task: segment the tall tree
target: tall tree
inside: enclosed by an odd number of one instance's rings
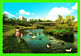
[[[34,20],[33,19],[29,19],[29,22],[32,24],[34,24]]]
[[[57,20],[56,18],[56,22],[61,23],[63,18],[59,13]]]
[[[22,18],[23,24],[24,26],[27,20],[27,17],[26,19],[23,15]]]
[[[71,18],[72,23],[74,21],[75,17],[73,15]]]
[[[75,18],[76,17],[72,16],[68,15],[67,17],[66,15],[66,23],[70,25],[72,24]]]
[[[16,25],[16,21],[15,16],[12,20],[12,25]]]
[[[7,14],[3,13],[3,25],[5,23],[5,19],[9,18],[8,17]]]

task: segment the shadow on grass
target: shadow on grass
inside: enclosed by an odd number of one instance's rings
[[[6,37],[6,38],[3,42],[3,53],[31,53],[32,51],[27,44],[22,38],[19,44],[15,36],[11,36],[13,37]]]

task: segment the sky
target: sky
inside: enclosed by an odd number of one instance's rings
[[[54,21],[58,18],[58,14],[62,15],[65,19],[65,16],[70,15],[75,17],[75,21],[77,21],[77,3],[3,3],[3,13],[5,13],[9,16],[7,17],[15,17],[17,19],[18,16],[23,16],[27,18],[27,20],[32,19],[40,19],[44,20],[45,17],[47,19],[45,20],[50,20]]]

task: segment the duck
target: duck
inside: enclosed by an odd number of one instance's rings
[[[49,48],[50,47],[47,43],[47,48]]]
[[[32,38],[33,39],[37,37],[35,36],[34,36],[30,38]]]
[[[31,31],[29,34],[32,35]]]
[[[71,52],[72,50],[72,48],[68,49],[65,49],[66,52]]]

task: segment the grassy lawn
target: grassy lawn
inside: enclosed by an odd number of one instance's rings
[[[8,30],[15,29],[15,26],[13,26],[3,25],[3,32],[10,31]]]
[[[3,43],[3,53],[31,53],[32,52],[29,48],[29,47],[26,42],[25,42],[22,38],[20,43],[18,43],[16,37],[12,36],[10,37],[6,37],[8,38],[4,40]]]
[[[3,53],[31,53],[32,52],[31,48],[30,50],[29,47],[26,42],[25,42],[22,38],[20,43],[17,42],[17,38],[15,36],[15,30],[14,26],[5,26],[3,30],[7,30],[3,33]]]

